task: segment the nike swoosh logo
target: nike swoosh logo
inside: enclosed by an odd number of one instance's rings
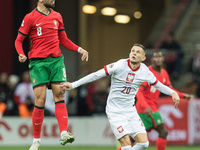
[[[42,24],[42,22],[38,24],[35,25],[38,26]]]
[[[63,116],[63,118],[69,118],[67,116]]]

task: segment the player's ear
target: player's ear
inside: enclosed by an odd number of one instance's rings
[[[144,55],[142,59],[142,61],[146,60],[146,56]]]

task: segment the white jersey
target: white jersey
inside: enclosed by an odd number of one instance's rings
[[[72,83],[72,88],[75,88],[83,84],[85,84],[94,81],[107,75],[111,75],[111,86],[109,94],[107,101],[106,109],[106,113],[127,113],[135,111],[135,107],[133,110],[133,106],[135,101],[135,96],[142,82],[147,82],[151,85],[155,85],[155,88],[168,95],[172,95],[174,91],[159,82],[153,74],[148,68],[145,64],[141,63],[139,67],[134,70],[131,68],[130,63],[130,59],[122,59],[114,63],[104,66],[104,69],[102,69],[96,72],[90,74],[84,77],[77,81]]]
[[[155,84],[157,81],[156,77],[154,76],[152,72],[150,72],[148,68],[145,64],[141,63],[139,67],[134,70],[129,66],[130,59],[121,59],[115,63],[108,65],[104,67],[105,70],[107,75],[111,75],[111,84],[110,93],[108,97],[107,105],[106,110],[108,112],[121,112],[119,113],[129,112],[133,110],[133,106],[135,101],[135,96],[138,90],[140,85],[144,82],[148,82],[150,84]]]

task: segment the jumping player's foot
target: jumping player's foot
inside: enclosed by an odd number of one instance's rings
[[[60,144],[64,146],[65,144],[74,142],[75,139],[74,135],[73,135],[70,133],[66,131],[67,132],[62,133],[61,135]]]
[[[30,150],[38,150],[40,146],[40,142],[38,141],[34,141],[29,149]]]

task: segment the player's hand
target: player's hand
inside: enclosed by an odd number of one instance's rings
[[[172,94],[172,98],[175,104],[174,103],[175,107],[176,108],[177,108],[180,101],[180,98],[178,94],[176,93],[178,92],[173,92]]]
[[[149,107],[145,109],[145,114],[149,117],[153,116],[152,115],[152,109]]]
[[[18,56],[19,62],[24,63],[27,59],[27,57],[25,55],[21,54]]]
[[[72,84],[69,82],[62,82],[64,83],[60,83],[62,88],[65,90],[71,90],[72,88]]]
[[[84,60],[88,61],[89,55],[89,53],[85,50],[81,48],[80,50],[80,54],[82,54],[81,60],[84,61]]]
[[[188,100],[189,101],[194,98],[194,96],[189,94],[184,93],[183,96],[183,98]]]

